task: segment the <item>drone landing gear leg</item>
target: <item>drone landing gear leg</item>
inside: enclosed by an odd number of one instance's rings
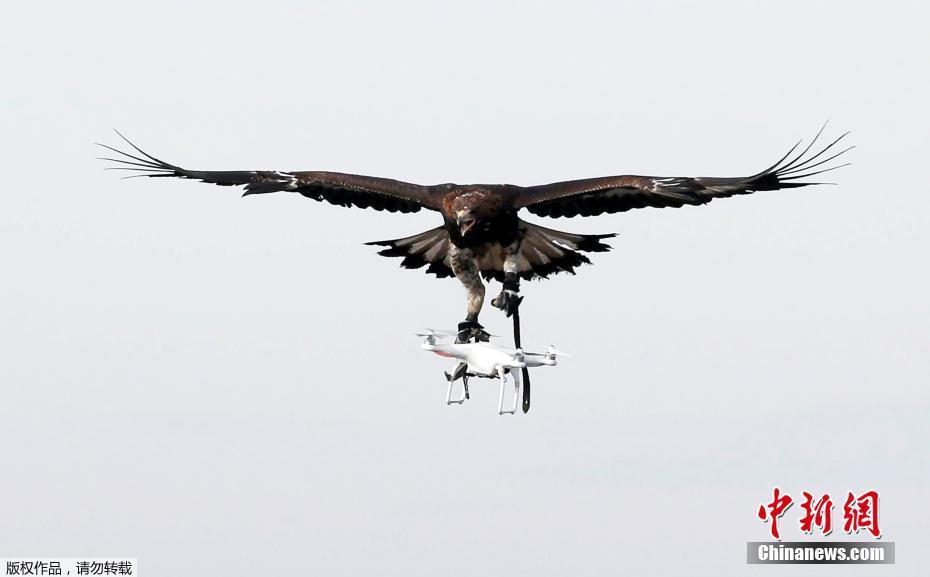
[[[447,396],[447,405],[456,404],[462,404],[469,396],[466,371],[467,371],[467,366],[464,362],[460,362],[455,368],[452,373],[445,373],[448,381]],[[454,384],[457,379],[462,378],[463,382],[464,392],[460,398],[456,399],[452,399]]]
[[[446,398],[447,405],[456,404],[462,404],[466,400],[466,396],[464,395],[457,399],[452,399],[454,385],[454,381],[449,380],[448,384],[447,395],[447,400]]]
[[[504,403],[504,397],[506,385],[506,370],[501,366],[498,370],[498,375],[500,379],[499,410],[499,415],[508,414],[515,414],[517,409],[519,389],[519,381],[514,372],[514,381],[515,391],[511,408],[505,411],[503,407]]]
[[[515,413],[519,404],[521,389],[526,385],[523,381],[521,371],[517,369],[512,369],[511,374],[514,380],[514,391],[513,404],[511,413]]]

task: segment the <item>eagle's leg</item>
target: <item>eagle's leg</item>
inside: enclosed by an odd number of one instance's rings
[[[485,295],[485,287],[481,280],[477,263],[473,250],[466,248],[458,248],[454,244],[450,244],[449,254],[451,267],[455,275],[467,290],[467,313],[465,321],[458,325],[458,335],[456,341],[461,343],[468,342],[473,339],[477,341],[489,341],[489,336],[478,321],[478,316],[482,307]]]
[[[520,252],[520,239],[507,246],[503,247],[504,259],[503,265],[504,279],[501,293],[496,298],[492,300],[492,305],[505,311],[507,317],[511,317],[517,309],[523,297],[519,296],[519,279],[518,268]]]

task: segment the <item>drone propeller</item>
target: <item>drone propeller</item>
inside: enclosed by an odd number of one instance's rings
[[[535,352],[526,351],[525,354],[540,356],[554,356],[571,357],[572,355],[558,350],[552,345],[548,345],[547,349],[545,353]]]
[[[421,332],[415,333],[416,336],[423,337],[456,337],[458,332],[442,329],[436,329],[428,328],[424,330],[428,332]]]
[[[424,337],[445,337],[454,338],[458,336],[458,331],[447,329],[439,329],[427,328],[425,333],[415,333],[415,336]],[[499,335],[489,334],[488,337],[495,338],[499,337]]]
[[[547,354],[566,357],[570,357],[573,355],[556,349],[553,345],[550,345],[548,349],[547,350]]]

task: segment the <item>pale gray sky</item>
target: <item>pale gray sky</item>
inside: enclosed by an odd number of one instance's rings
[[[769,534],[754,512],[776,483],[789,492],[880,489],[884,538],[898,543],[897,575],[917,575],[928,540],[930,367],[929,191],[923,175],[930,146],[929,7],[923,2],[513,3],[267,2],[21,2],[5,10],[0,37],[2,156],[6,170],[0,226],[4,273],[0,287],[0,555],[137,556],[147,575],[458,575],[749,574],[744,546]],[[852,166],[832,174],[837,186],[765,193],[675,210],[643,210],[589,219],[527,219],[575,232],[618,232],[612,253],[596,254],[578,276],[524,285],[524,339],[576,353],[559,367],[535,372],[533,409],[528,416],[497,417],[495,384],[475,382],[472,400],[459,408],[443,406],[443,361],[418,350],[417,328],[452,325],[463,316],[463,289],[455,282],[401,269],[362,242],[409,235],[438,225],[437,214],[394,215],[329,206],[288,194],[241,199],[234,190],[166,179],[121,181],[96,160],[95,140],[115,144],[114,126],[169,162],[200,169],[321,169],[387,176],[415,182],[507,182],[527,184],[610,174],[738,175],[762,169],[829,118],[831,135],[853,129]],[[509,323],[490,307],[482,319],[491,331],[509,335]],[[795,509],[782,518],[784,535],[800,538]],[[751,574],[784,574],[785,568],[751,567]],[[792,575],[822,574],[822,570],[795,566]]]

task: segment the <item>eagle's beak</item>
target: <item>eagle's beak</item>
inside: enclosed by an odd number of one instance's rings
[[[476,219],[470,215],[465,215],[467,216],[457,217],[457,223],[460,228],[460,232],[462,236],[465,236],[470,229],[473,228],[476,223]]]

